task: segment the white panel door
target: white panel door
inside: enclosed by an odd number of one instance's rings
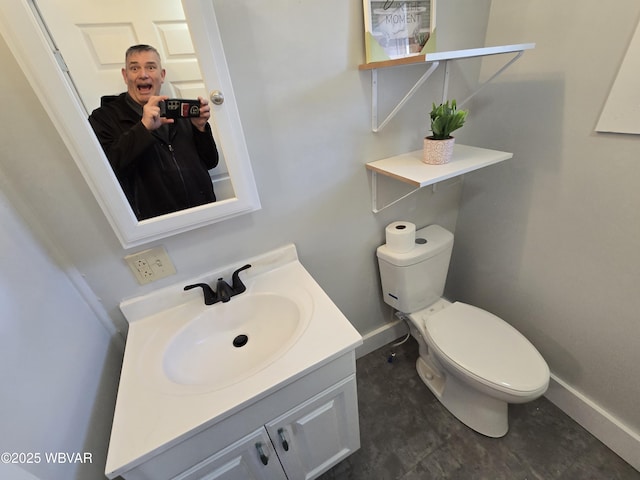
[[[354,374],[338,384],[319,394],[266,425],[267,430],[286,473],[289,479],[308,480],[315,478],[357,450],[360,446],[356,382]]]
[[[127,90],[121,75],[126,48],[135,44],[149,44],[157,48],[161,55],[163,66],[167,71],[163,93],[171,97],[192,98],[199,96],[207,97],[206,91],[180,0],[35,0],[45,22],[70,71],[71,76],[88,113],[98,107],[101,96],[120,93]]]

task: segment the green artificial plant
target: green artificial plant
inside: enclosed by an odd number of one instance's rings
[[[467,110],[458,110],[455,98],[450,105],[448,100],[444,103],[437,106],[434,102],[430,114],[432,135],[427,138],[441,140],[451,138],[451,133],[464,125],[468,112]]]

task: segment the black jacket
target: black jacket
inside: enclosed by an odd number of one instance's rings
[[[208,123],[204,133],[194,127],[189,119],[177,119],[174,124],[164,126],[150,133],[141,122],[142,110],[125,92],[117,96],[106,96],[101,98],[101,107],[92,112],[89,121],[137,218],[141,220],[216,201],[208,170],[214,168],[218,162],[218,152]]]

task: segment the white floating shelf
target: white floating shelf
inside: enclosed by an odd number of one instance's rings
[[[367,163],[366,168],[372,172],[372,208],[375,213],[399,201],[419,189],[482,168],[513,158],[513,153],[455,144],[453,158],[449,163],[441,165],[429,165],[422,162],[423,150],[419,150]],[[408,194],[380,208],[377,207],[377,174],[387,176],[411,185],[417,188]]]
[[[420,63],[424,63],[487,56],[501,54],[518,53],[535,48],[535,43],[524,43],[519,44],[485,47],[429,53],[399,59],[374,62],[359,65],[359,70],[368,70]]]
[[[461,107],[494,79],[501,74],[527,51],[535,48],[535,43],[518,44],[476,48],[423,54],[400,59],[380,61],[360,65],[359,70],[370,70],[372,75],[371,86],[372,91],[371,100],[371,110],[372,132],[380,132],[412,97],[423,83],[437,70],[440,63],[444,63],[445,72],[443,85],[442,102],[448,100],[449,68],[449,62],[452,61],[496,55],[513,54],[513,57],[509,60],[491,76],[475,88],[475,90],[465,98],[457,103]],[[428,68],[407,93],[397,104],[383,121],[379,123],[378,114],[378,69],[421,63],[429,66]]]

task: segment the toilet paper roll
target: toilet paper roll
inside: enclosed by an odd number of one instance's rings
[[[398,253],[406,253],[413,249],[415,245],[415,239],[416,225],[410,222],[398,221],[392,223],[387,226],[385,231],[386,235],[386,243],[389,249]]]

